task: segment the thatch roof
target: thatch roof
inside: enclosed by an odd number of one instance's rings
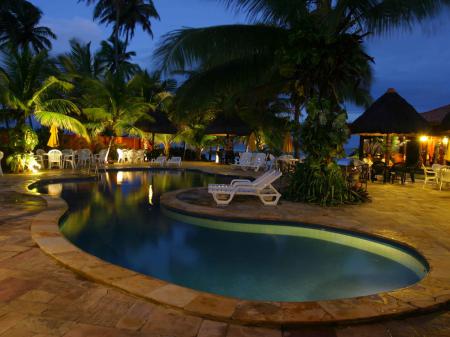
[[[206,127],[205,133],[210,135],[223,136],[231,135],[236,136],[244,136],[249,135],[252,131],[250,127],[240,118],[236,116],[219,115]]]
[[[444,132],[446,133],[450,132],[450,113],[448,113],[442,121],[440,126],[439,129]]]
[[[393,89],[389,89],[385,94],[378,99],[358,118],[349,126],[353,134],[415,134],[425,132],[429,129],[429,123],[416,111],[414,107],[403,98]]]
[[[450,114],[450,105],[446,105],[441,107],[425,112],[421,114],[430,124],[435,125],[440,125],[443,121],[446,116]]]
[[[148,113],[152,120],[148,119],[142,119],[135,124],[140,129],[145,132],[159,134],[176,134],[178,130],[176,126],[169,120],[168,116],[164,112],[158,111]]]

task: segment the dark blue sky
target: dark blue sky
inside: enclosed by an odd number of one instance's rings
[[[393,87],[421,112],[450,103],[450,22],[448,14],[444,14],[424,27],[415,27],[412,32],[401,32],[386,36],[375,38],[369,41],[367,46],[370,55],[375,56],[375,80],[372,91],[374,99],[384,93],[388,87]],[[154,40],[142,32],[138,32],[131,44],[130,49],[138,53],[136,61],[147,68],[152,66],[152,50],[162,34],[184,26],[196,27],[244,22],[243,16],[238,16],[228,11],[215,0],[154,0],[162,20],[154,22]],[[58,36],[58,40],[54,44],[54,51],[59,53],[68,50],[68,39],[76,37],[84,41],[91,41],[95,44],[108,37],[112,28],[101,26],[92,21],[92,7],[88,7],[83,3],[79,3],[75,0],[30,0],[44,12],[43,24],[51,27]],[[362,109],[349,107],[350,118],[354,119]]]

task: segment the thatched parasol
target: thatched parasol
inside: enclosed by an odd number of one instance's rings
[[[416,111],[414,107],[403,98],[393,89],[389,89],[385,94],[378,99],[358,118],[351,124],[350,128],[353,134],[374,135],[400,134],[403,135],[425,133],[430,129],[428,122]]]
[[[442,122],[439,128],[440,128],[440,130],[446,133],[450,132],[450,113],[448,113],[442,121]]]
[[[252,130],[243,120],[236,116],[219,115],[206,127],[205,133],[209,135],[222,136],[245,136],[250,134]]]

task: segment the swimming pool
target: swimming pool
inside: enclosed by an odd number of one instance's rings
[[[68,202],[69,211],[61,221],[60,231],[73,243],[87,252],[114,264],[176,284],[207,292],[250,300],[279,301],[309,301],[344,298],[367,295],[404,287],[418,282],[428,272],[422,259],[410,251],[389,243],[317,227],[289,224],[228,222],[182,215],[159,207],[159,195],[167,191],[188,187],[203,186],[213,182],[226,183],[230,178],[191,171],[171,170],[152,170],[148,171],[127,171],[109,172],[99,181],[73,181],[37,186],[38,192],[60,195]]]

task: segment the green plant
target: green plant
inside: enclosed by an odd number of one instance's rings
[[[39,168],[40,168],[40,166],[37,162],[33,154],[31,153],[18,153],[16,152],[7,157],[6,160],[7,165],[9,165],[12,172],[16,173],[21,172],[28,170],[33,171]]]
[[[289,200],[315,203],[325,206],[362,202],[368,199],[367,194],[362,193],[361,189],[353,187],[347,180],[341,168],[336,164],[335,159],[343,156],[343,145],[349,136],[349,131],[346,125],[347,113],[337,105],[325,100],[312,99],[307,108],[308,114],[301,131],[301,141],[302,149],[306,156],[305,163],[299,164],[291,179],[286,195]]]

